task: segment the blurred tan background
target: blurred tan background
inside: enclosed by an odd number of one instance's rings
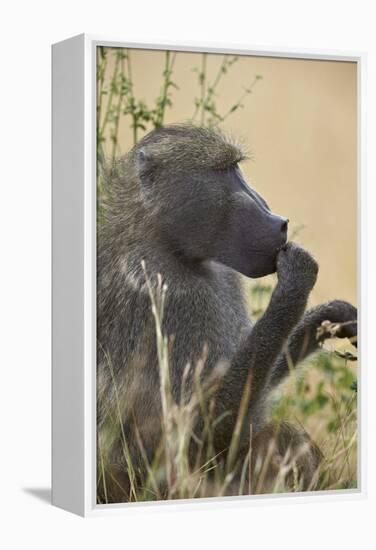
[[[241,98],[245,89],[253,83],[256,75],[263,76],[244,97],[243,106],[227,117],[219,126],[245,144],[253,158],[242,166],[250,183],[265,197],[273,211],[290,218],[290,232],[303,225],[295,239],[314,254],[320,265],[319,277],[311,298],[311,305],[333,298],[344,298],[356,304],[357,242],[357,76],[355,63],[241,56],[222,77],[216,91],[217,110],[223,115]],[[166,111],[164,123],[185,122],[194,114],[194,98],[201,96],[197,73],[192,69],[201,67],[202,54],[177,52],[173,68],[172,79],[180,89],[170,88],[172,105]],[[160,93],[166,52],[146,50],[130,50],[134,96],[151,106]],[[126,152],[133,144],[130,116],[124,115],[119,118],[118,154]],[[206,60],[207,84],[215,79],[224,56],[208,54]],[[105,152],[109,151],[110,135],[106,129],[104,147]],[[108,76],[115,61],[113,57],[108,59]],[[141,130],[137,134],[140,139],[145,132]]]

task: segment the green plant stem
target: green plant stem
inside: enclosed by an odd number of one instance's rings
[[[165,61],[164,78],[160,103],[160,105],[155,125],[156,127],[160,127],[163,123],[165,104],[167,96],[169,77],[169,67],[170,51],[168,50],[165,55]]]
[[[208,97],[214,94],[214,92],[223,74],[223,69],[226,65],[226,56],[224,56],[215,78],[212,85],[208,87]],[[202,89],[201,92],[201,98],[197,105],[196,104],[195,110],[192,116],[191,120],[195,120],[196,117],[198,113],[200,106],[201,106],[205,103],[207,98],[206,97],[202,98]],[[201,66],[204,67],[204,61]],[[206,62],[205,64],[205,71],[206,69]]]
[[[118,139],[119,125],[121,112],[121,108],[123,100],[123,96],[121,86],[120,87],[117,106],[116,109],[115,123],[114,126],[114,132],[112,137],[113,141],[112,152],[111,158],[113,163],[115,159],[116,154],[116,150],[118,143]],[[124,55],[121,49],[117,54],[120,59],[120,74],[124,76]]]
[[[101,57],[101,61],[97,63],[97,107],[96,130],[96,136],[98,156],[98,162],[101,162],[104,156],[103,148],[102,144],[103,136],[101,133],[100,126],[102,112],[103,102],[103,93],[104,83],[107,66],[107,54],[103,53],[106,52],[102,46],[98,48],[97,52]]]
[[[113,97],[114,95],[114,90],[116,86],[117,79],[119,67],[119,57],[117,54],[115,64],[113,75],[111,80],[110,91],[106,108],[104,119],[102,124],[101,133],[103,137],[107,125],[112,108]]]
[[[223,122],[236,110],[241,106],[243,102],[247,95],[249,95],[259,79],[256,76],[250,86],[246,89],[242,95],[237,101],[222,118],[221,122]]]
[[[203,54],[202,55],[202,65],[200,78],[201,82],[201,102],[200,100],[201,108],[201,125],[204,125],[205,115],[205,107],[206,85],[206,81],[207,59],[207,54],[205,53]]]
[[[103,90],[105,75],[106,70],[107,66],[107,56],[103,52],[103,47],[98,47],[98,51],[102,58],[100,62],[97,61],[97,120],[97,127],[99,128],[100,123],[102,106]]]
[[[175,51],[171,57],[171,64],[170,61],[170,56],[171,52],[168,50],[166,53],[165,59],[164,80],[161,95],[158,113],[154,124],[156,128],[163,125],[166,108],[167,103],[168,91],[171,85],[170,77],[171,77],[176,55]]]
[[[127,69],[129,85],[129,98],[132,110],[131,115],[132,119],[133,139],[133,143],[136,144],[138,139],[137,132],[137,117],[135,113],[135,99],[133,93],[132,67],[131,62],[131,58],[129,49],[126,50],[127,58]]]
[[[220,81],[222,76],[223,76],[223,68],[226,67],[227,63],[227,59],[225,55],[224,57],[212,85],[210,86],[211,92],[212,93],[214,92]]]

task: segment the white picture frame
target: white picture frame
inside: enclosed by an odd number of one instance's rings
[[[361,53],[291,50],[279,51],[247,45],[241,48],[225,44],[166,43],[162,44],[134,43],[82,34],[53,45],[52,50],[52,184],[53,241],[52,270],[53,276],[52,349],[52,501],[54,505],[83,516],[106,514],[141,506],[197,507],[246,506],[264,504],[271,498],[280,503],[293,500],[316,500],[363,498],[366,494],[366,408],[365,397],[366,365],[364,360],[366,347],[362,328],[365,317],[365,242],[363,229],[365,225],[365,131],[364,92],[366,55]],[[358,489],[296,494],[216,498],[168,502],[96,505],[96,229],[96,84],[96,47],[101,45],[135,48],[232,54],[326,60],[351,61],[357,64],[358,84],[358,294],[360,335],[359,344],[360,364],[358,385],[359,389],[359,404]]]

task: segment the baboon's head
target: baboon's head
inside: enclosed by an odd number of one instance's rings
[[[272,213],[266,202],[246,181],[238,165],[245,158],[240,148],[229,141],[220,133],[210,129],[183,125],[165,127],[152,131],[139,142],[132,152],[132,158],[138,170],[144,207],[149,211],[144,223],[151,223],[159,233],[169,250],[187,261],[198,261],[213,260],[224,264],[249,277],[260,277],[275,271],[277,252],[286,241],[288,220]]]

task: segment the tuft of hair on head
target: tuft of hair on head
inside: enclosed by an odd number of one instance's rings
[[[135,147],[134,152],[138,161],[145,165],[145,160],[155,166],[167,164],[171,159],[182,167],[195,165],[217,170],[222,170],[234,165],[248,158],[245,148],[233,139],[217,128],[202,127],[186,123],[165,126],[154,130],[141,139]]]

